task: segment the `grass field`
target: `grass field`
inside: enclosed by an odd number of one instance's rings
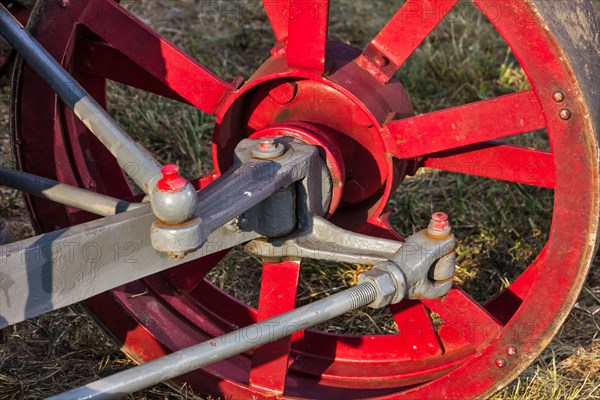
[[[424,227],[432,211],[440,209],[450,214],[459,243],[456,281],[478,300],[483,301],[504,288],[536,257],[547,239],[552,211],[552,191],[473,177],[426,170],[404,182],[390,203],[393,210],[392,224],[401,234],[408,235]],[[461,2],[458,10],[445,20],[412,56],[398,74],[419,114],[526,89],[530,83],[509,48],[484,17],[465,2]],[[94,324],[78,305],[27,321],[0,332],[4,337],[0,347],[0,400],[38,398],[70,388],[128,367],[132,365]],[[247,78],[267,56],[272,45],[270,28],[255,2],[204,2],[192,0],[124,1],[128,8],[194,57],[226,79],[241,75]],[[600,398],[600,271],[597,259],[578,301],[559,333],[545,351],[517,380],[495,395],[494,399],[557,399]],[[109,110],[136,139],[149,148],[164,162],[178,162],[189,177],[210,171],[210,144],[213,120],[195,109],[117,84],[110,84]],[[329,38],[361,47],[380,29],[402,1],[333,1]],[[240,251],[233,251],[209,276],[212,282],[253,306],[257,301],[260,267],[256,260]],[[302,304],[354,284],[362,266],[307,262],[302,273],[298,302]],[[347,333],[392,333],[398,331],[389,312],[367,310],[331,321],[319,329]],[[9,225],[9,241],[32,235],[21,199],[12,191],[0,189],[0,212]],[[164,384],[127,397],[133,399],[198,399],[185,388],[176,391]],[[3,164],[9,164],[8,119],[9,92],[5,88],[0,101],[0,152]],[[541,131],[508,139],[521,144],[541,148],[548,148],[546,133]]]

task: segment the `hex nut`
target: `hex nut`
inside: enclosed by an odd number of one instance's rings
[[[396,293],[396,288],[393,277],[387,272],[381,269],[374,268],[360,275],[358,280],[359,284],[364,283],[370,283],[375,287],[377,294],[376,299],[368,307],[379,309],[390,304]]]
[[[282,143],[276,143],[274,139],[261,139],[258,145],[253,150],[252,148],[251,156],[258,159],[270,160],[271,159],[277,158],[284,154],[286,150]]]
[[[407,281],[403,271],[397,264],[391,261],[384,261],[378,263],[374,265],[373,269],[377,269],[382,270],[388,273],[392,278],[394,282],[396,290],[393,298],[391,301],[392,304],[396,304],[400,302],[406,296],[408,287]]]

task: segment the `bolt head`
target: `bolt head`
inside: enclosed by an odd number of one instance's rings
[[[506,366],[507,362],[504,358],[499,358],[495,360],[495,364],[498,368],[502,368]]]
[[[446,213],[440,212],[436,212],[432,214],[432,215],[428,229],[429,233],[436,235],[448,235],[451,233],[451,229],[448,216]]]
[[[259,144],[259,149],[263,151],[267,151],[272,150],[275,148],[275,143],[274,139],[266,138],[261,138]]]
[[[557,91],[553,93],[553,97],[554,101],[558,102],[562,102],[565,100],[565,96],[563,92],[559,91]]]
[[[562,120],[569,120],[572,116],[572,114],[570,110],[568,109],[562,109],[559,114],[559,115]]]
[[[512,356],[516,356],[517,354],[517,349],[513,346],[508,346],[506,349],[506,351],[507,355]]]
[[[251,154],[253,158],[268,160],[276,158],[284,154],[285,152],[285,147],[280,143],[276,143],[274,138],[261,138],[258,145],[253,149]]]

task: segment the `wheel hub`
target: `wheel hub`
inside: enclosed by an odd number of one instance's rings
[[[361,215],[367,207],[369,217],[380,212],[390,195],[404,177],[407,161],[393,161],[387,150],[382,128],[382,124],[390,119],[408,117],[414,114],[411,102],[401,84],[395,80],[384,86],[352,61],[360,51],[348,45],[331,43],[330,48],[334,67],[325,75],[290,69],[287,64],[286,53],[279,52],[265,62],[232,99],[228,99],[221,107],[222,118],[217,126],[213,143],[213,157],[218,170],[223,171],[230,167],[233,147],[243,138],[265,136],[260,131],[271,126],[290,128],[286,134],[318,146],[327,162],[334,182],[334,190],[329,216],[339,209],[340,216],[335,221],[344,225],[343,219],[356,221],[357,212],[350,212],[349,208],[361,208]],[[363,216],[361,223],[367,222]]]

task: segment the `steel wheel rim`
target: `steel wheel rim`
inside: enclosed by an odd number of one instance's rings
[[[567,236],[573,243],[579,238],[579,245],[574,247],[582,249],[579,262],[573,259],[569,264],[571,268],[549,270],[554,276],[544,269],[547,279],[554,278],[558,281],[572,281],[573,285],[558,288],[557,297],[562,298],[562,304],[542,305],[537,307],[545,312],[545,321],[529,328],[519,318],[536,312],[532,306],[527,307],[529,296],[524,294],[523,303],[508,325],[526,326],[523,335],[537,340],[516,344],[520,351],[531,354],[539,353],[552,336],[572,305],[585,277],[595,245],[596,221],[588,223],[585,232],[590,232],[591,240],[563,222],[568,218],[593,220],[598,213],[598,207],[596,194],[598,173],[596,164],[591,161],[586,165],[572,161],[578,156],[592,161],[597,151],[591,123],[586,124],[582,117],[586,112],[584,104],[575,101],[579,90],[577,82],[569,76],[568,65],[559,61],[560,51],[550,35],[538,26],[528,33],[540,37],[540,45],[548,50],[546,65],[550,65],[554,68],[537,66],[535,62],[535,55],[526,48],[529,43],[510,43],[528,74],[544,110],[557,167],[554,222],[547,247],[533,264],[540,265],[558,265],[557,254],[564,253],[564,247],[569,247],[561,239]],[[464,396],[473,396],[492,391],[502,385],[527,365],[520,359],[514,361],[506,355],[506,347],[515,345],[515,341],[500,335],[492,345],[486,347],[480,355],[464,364],[451,373],[408,391],[406,395],[415,397],[436,395],[442,386],[447,393],[460,393]],[[86,182],[85,171],[91,164],[82,154],[73,156],[77,149],[72,148],[54,159],[55,163],[67,165],[71,168],[58,168],[60,180],[89,187],[122,197],[130,195],[127,185],[105,185],[93,178]],[[81,214],[58,217],[59,208],[47,207],[36,200],[30,200],[34,208],[34,215],[42,230],[54,229],[56,224],[65,226],[91,217]],[[37,151],[27,150],[27,155],[21,150],[32,142],[25,132],[31,122],[18,119],[25,104],[16,103],[14,128],[22,146],[17,152],[20,167],[30,171],[35,168],[32,163]],[[165,348],[157,343],[153,347],[146,331],[140,329],[135,331],[138,337],[127,342],[129,353],[138,355],[140,359],[149,359],[159,355]],[[461,384],[460,374],[470,368],[479,368],[488,374],[482,374],[481,383],[467,394]],[[516,7],[510,11],[511,2],[507,2],[508,18],[517,21],[525,15],[529,21],[536,21],[536,16],[528,3],[514,1]],[[547,289],[536,275],[535,268],[530,268],[531,273],[521,280],[523,292],[535,293]],[[585,189],[574,194],[566,174],[567,169],[583,172],[580,187]],[[212,385],[211,389],[247,395],[245,386],[234,382],[235,378],[225,386]],[[102,309],[108,301],[105,296],[89,304],[106,324],[110,313]],[[549,76],[563,76],[560,87],[549,85],[536,85],[536,77]],[[566,138],[568,132],[577,132],[580,138],[589,142],[574,151]],[[114,296],[126,304],[125,293],[133,293],[140,288],[137,283],[124,291],[115,291]],[[567,96],[567,103],[556,104],[551,95],[559,88]],[[566,122],[558,119],[559,112],[566,107],[573,109],[573,116]],[[18,93],[23,98],[28,89],[22,82],[22,75],[16,75]],[[66,31],[65,43],[67,47],[58,50],[62,56],[72,50],[73,43],[67,40],[72,34]],[[101,95],[103,83],[97,80],[87,80],[94,92]],[[117,173],[117,169],[111,170],[102,153],[98,151],[99,164],[103,165],[103,173],[110,171]],[[509,27],[502,25],[503,20],[496,20],[502,34],[509,36],[516,33]],[[63,112],[62,123],[73,131],[73,121]],[[501,369],[491,365],[498,359],[506,359],[508,364]],[[146,283],[156,286],[162,283],[151,277]],[[492,7],[487,1],[478,1],[480,8]],[[367,392],[353,391],[353,396],[366,396]],[[29,90],[37,84],[29,78]],[[131,345],[141,340],[148,340],[146,344]],[[70,129],[59,129],[61,136]],[[52,99],[48,91],[40,93]],[[388,394],[385,390],[374,394],[383,395]],[[556,209],[569,210],[558,214]],[[385,220],[376,222],[385,227]],[[229,367],[234,371],[236,366],[229,363]],[[89,172],[90,178],[99,173]],[[563,264],[567,257],[563,256],[560,260]],[[297,395],[290,389],[290,396]],[[528,288],[527,279],[533,285]],[[525,27],[517,24],[515,29]],[[114,331],[120,329],[113,324]],[[43,166],[38,172],[45,172]]]

